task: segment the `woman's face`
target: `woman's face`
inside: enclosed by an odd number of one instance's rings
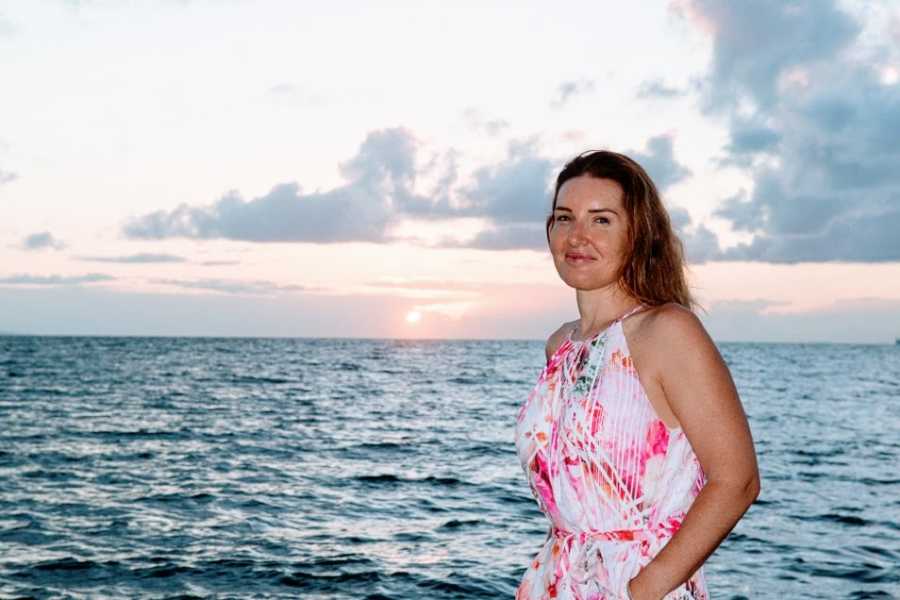
[[[623,203],[624,192],[617,181],[582,175],[566,181],[559,190],[550,231],[550,248],[557,271],[564,282],[575,289],[590,290],[618,283],[618,276],[628,250],[628,217],[625,213]]]

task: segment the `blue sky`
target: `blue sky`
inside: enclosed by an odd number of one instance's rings
[[[9,2],[0,7],[0,54],[4,59],[4,91],[0,98],[0,331],[47,333],[482,338],[543,338],[563,321],[577,317],[573,291],[558,280],[542,232],[553,177],[568,157],[600,146],[628,153],[645,165],[660,187],[690,257],[690,278],[712,336],[718,340],[892,342],[900,327],[900,7],[858,2],[724,2],[570,3],[561,10],[542,3],[366,3],[230,2]]]

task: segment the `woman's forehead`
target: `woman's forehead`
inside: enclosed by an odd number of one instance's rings
[[[602,179],[586,175],[567,180],[560,188],[557,200],[557,207],[575,208],[593,204],[598,208],[602,207],[613,208],[622,206],[623,192],[622,188],[614,179]]]

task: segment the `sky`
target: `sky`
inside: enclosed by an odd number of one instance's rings
[[[817,0],[740,3],[699,0],[644,2],[470,2],[80,1],[0,1],[0,332],[52,334],[544,339],[564,321],[578,318],[574,290],[559,280],[542,230],[556,175],[568,159],[590,148],[625,152],[643,165],[657,183],[688,255],[690,287],[702,306],[698,314],[716,341],[893,343],[900,334],[900,4]]]

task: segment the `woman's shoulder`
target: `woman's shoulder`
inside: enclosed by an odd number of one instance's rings
[[[566,322],[565,322],[549,335],[545,348],[546,358],[549,362],[550,357],[554,355],[570,332],[577,324],[578,319]]]
[[[684,360],[692,361],[717,355],[718,350],[702,322],[695,312],[679,304],[673,302],[651,307],[634,316],[642,316],[641,321],[633,325],[634,336],[646,354],[650,354],[655,364],[680,363]]]
[[[634,337],[636,342],[648,348],[652,351],[657,350],[669,353],[674,350],[687,349],[711,341],[699,317],[691,310],[677,303],[670,302],[660,305],[650,306],[633,314],[628,320],[629,338]]]
[[[642,328],[658,335],[669,336],[674,335],[695,334],[699,331],[704,331],[703,324],[694,312],[680,304],[673,302],[669,302],[660,305],[650,306],[634,315]]]

